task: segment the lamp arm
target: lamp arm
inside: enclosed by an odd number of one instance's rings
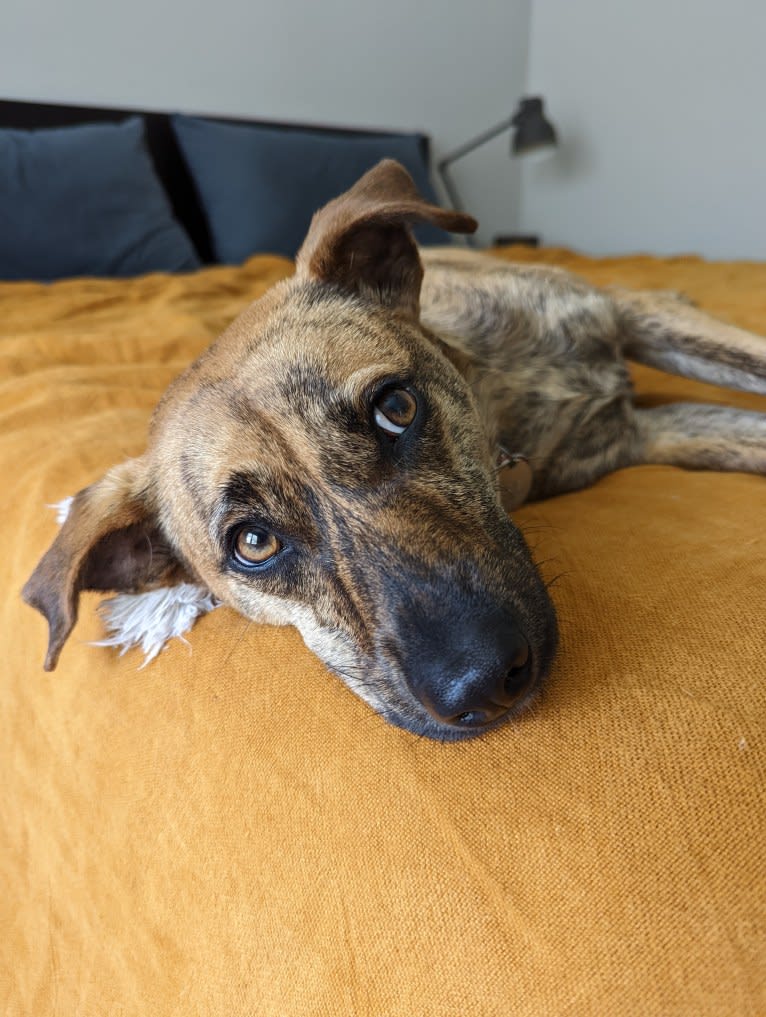
[[[483,132],[464,144],[445,155],[437,164],[437,168],[453,208],[457,210],[462,210],[462,202],[448,171],[450,164],[504,132],[514,125],[515,114]],[[468,245],[472,247],[476,246],[476,238],[470,235],[465,238]]]
[[[458,194],[447,168],[447,163],[443,164],[440,162],[438,166],[440,176],[443,184],[448,196],[452,208],[458,211],[462,211],[462,202]]]
[[[448,171],[448,165],[507,130],[513,125],[515,115],[483,132],[464,144],[445,155],[437,164],[437,168],[452,206],[455,210],[462,210],[462,202]],[[476,246],[476,241],[474,237],[468,235],[465,239],[469,246]]]
[[[438,168],[439,172],[443,172],[448,165],[502,133],[514,125],[515,115],[504,120],[500,123],[484,132],[483,132],[446,155],[438,162]]]

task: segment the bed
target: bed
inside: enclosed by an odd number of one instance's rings
[[[388,726],[316,661],[293,630],[251,626],[225,607],[213,612],[142,670],[140,655],[92,647],[101,634],[96,595],[84,595],[77,627],[54,674],[42,672],[45,621],[19,601],[18,591],[57,528],[52,505],[143,448],[149,414],[165,387],[245,305],[293,270],[289,257],[258,254],[237,265],[214,264],[199,231],[195,245],[202,266],[186,272],[0,284],[0,518],[3,524],[0,719],[0,1011],[9,1015],[230,1014],[491,1015],[754,1015],[766,1012],[765,740],[766,480],[649,466],[620,471],[589,490],[526,506],[516,514],[552,587],[562,629],[561,652],[541,703],[520,721],[472,742],[441,746]],[[565,250],[504,248],[501,257],[565,266],[598,284],[680,289],[715,314],[766,335],[766,263],[710,263],[694,257],[594,259]],[[766,401],[635,368],[635,383],[643,401],[704,400],[766,410]],[[295,708],[284,717],[286,689]]]

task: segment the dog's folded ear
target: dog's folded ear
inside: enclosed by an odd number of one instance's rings
[[[418,314],[420,288],[423,272],[415,242],[409,224],[423,220],[451,232],[472,233],[477,227],[476,221],[468,215],[433,205],[423,200],[408,172],[396,161],[384,160],[368,172],[348,191],[328,204],[314,215],[306,238],[297,256],[296,274],[299,278],[323,281],[414,316]]]
[[[79,492],[75,497],[59,533],[22,590],[22,598],[46,617],[49,625],[49,643],[44,668],[49,671],[55,668],[60,652],[77,619],[79,593],[83,590],[111,590],[123,592],[137,592],[188,580],[189,576],[168,545],[156,522],[142,459],[133,459],[113,468],[99,481]]]

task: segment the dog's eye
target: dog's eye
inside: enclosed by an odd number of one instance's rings
[[[395,437],[401,435],[414,420],[417,412],[417,402],[414,396],[406,389],[393,387],[385,390],[377,399],[374,405],[374,419],[377,426],[388,435]]]
[[[274,534],[251,525],[244,525],[239,528],[234,537],[233,550],[235,558],[242,564],[247,566],[264,564],[278,553],[282,546],[279,540]]]

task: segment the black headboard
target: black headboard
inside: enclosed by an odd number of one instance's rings
[[[170,123],[171,113],[141,110],[47,104],[0,99],[0,128],[36,129],[99,122],[117,122],[131,116],[142,116],[145,121],[149,149],[158,175],[166,191],[174,212],[194,243],[203,261],[208,263],[213,260],[210,238],[205,218],[194,185],[183,160]],[[286,131],[311,129],[318,132],[346,136],[385,136],[393,132],[368,129],[356,129],[314,124],[277,122],[266,120],[210,116],[204,118],[226,123],[257,124]],[[422,134],[420,143],[425,163],[429,165],[429,140]]]

